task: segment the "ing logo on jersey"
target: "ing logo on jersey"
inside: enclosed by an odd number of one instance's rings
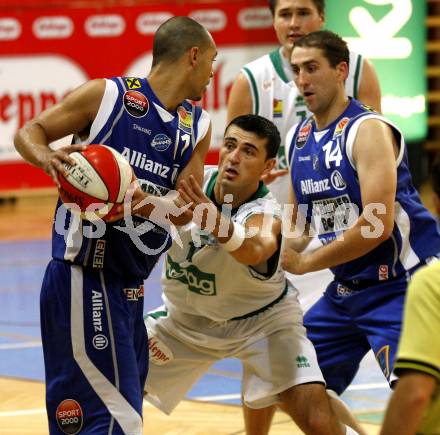
[[[283,100],[275,99],[273,101],[273,115],[275,118],[279,118],[283,116]]]
[[[390,349],[389,345],[384,345],[376,354],[376,359],[378,362],[386,378],[389,379],[390,374],[389,363],[389,349]]]
[[[124,79],[126,83],[128,88],[131,89],[138,89],[142,86],[141,85],[139,78],[132,77],[128,77]]]
[[[345,117],[338,122],[338,123],[335,128],[333,136],[333,139],[337,137],[338,136],[342,135],[343,132],[350,119],[351,118]]]
[[[184,131],[188,133],[192,133],[192,123],[193,125],[192,113],[186,110],[183,106],[179,106],[177,110],[177,111],[179,118],[179,122],[178,127]]]

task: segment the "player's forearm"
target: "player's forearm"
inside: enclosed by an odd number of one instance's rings
[[[361,215],[355,225],[341,234],[339,238],[320,248],[309,254],[304,254],[307,271],[316,271],[336,266],[359,258],[373,250],[389,237],[389,230],[378,231],[377,234],[368,230],[369,226],[369,222]]]
[[[17,132],[14,138],[14,145],[19,154],[27,161],[33,165],[44,169],[44,167],[52,151],[49,147],[46,135],[42,127],[39,124],[33,123],[31,124],[27,124]]]

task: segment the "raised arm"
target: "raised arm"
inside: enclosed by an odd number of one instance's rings
[[[377,112],[381,113],[381,93],[380,86],[377,75],[371,63],[368,59],[364,59],[361,80],[359,85],[358,94],[358,100],[377,111]]]
[[[240,115],[249,114],[253,114],[253,102],[251,92],[248,81],[244,73],[240,72],[234,81],[232,86],[230,92],[228,100],[227,117],[227,124],[233,119]]]

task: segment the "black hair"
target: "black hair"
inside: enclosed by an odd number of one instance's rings
[[[281,142],[281,136],[276,126],[269,120],[261,116],[253,114],[248,114],[246,115],[241,115],[233,119],[227,126],[225,130],[225,134],[231,125],[235,125],[245,131],[253,133],[258,137],[262,139],[267,139],[265,146],[266,150],[267,159],[276,158]]]
[[[294,44],[294,48],[296,47],[317,48],[322,50],[330,65],[334,68],[341,62],[346,62],[349,67],[349,60],[350,56],[347,44],[340,36],[333,32],[328,30],[320,30],[318,31],[312,32],[298,39]]]
[[[152,67],[163,61],[174,61],[180,58],[186,52],[193,47],[199,47],[203,49],[207,48],[211,41],[210,35],[204,27],[196,21],[186,16],[175,16],[162,23],[155,33],[153,43],[153,54]]]

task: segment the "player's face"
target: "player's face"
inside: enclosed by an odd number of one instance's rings
[[[289,57],[293,47],[294,42],[303,36],[314,31],[320,30],[324,22],[324,16],[318,10],[312,0],[277,0],[274,13],[273,24],[280,44],[283,48],[284,54]]]
[[[258,137],[255,133],[246,131],[235,125],[231,125],[226,132],[220,152],[219,161],[220,159],[218,180],[224,187],[228,188],[244,189],[248,186],[255,188],[263,174],[271,170],[275,159],[267,159],[266,143],[267,139]]]
[[[200,50],[196,67],[194,69],[193,74],[191,79],[192,85],[192,95],[188,98],[194,101],[199,101],[206,89],[209,84],[210,80],[213,76],[213,64],[216,59],[217,55],[217,50],[214,42],[211,38],[211,41],[208,47]]]
[[[342,62],[333,69],[321,49],[317,48],[301,47],[295,47],[292,52],[291,61],[294,74],[294,81],[299,91],[304,98],[305,103],[308,109],[316,115],[320,115],[326,112],[337,96],[342,88],[348,69],[345,63]]]

